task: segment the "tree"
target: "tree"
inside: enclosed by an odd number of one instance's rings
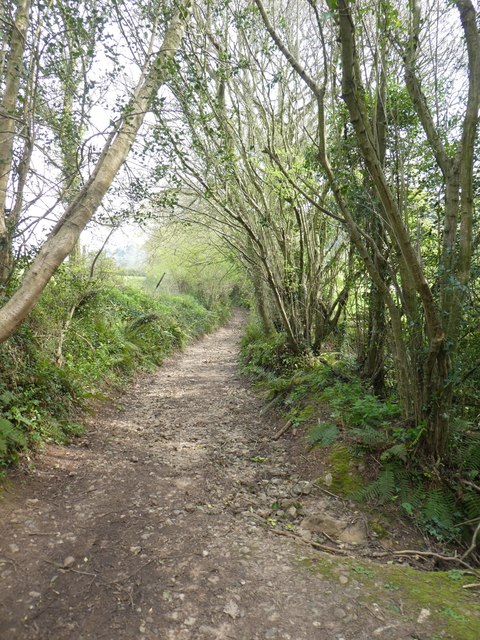
[[[188,185],[191,200],[182,199],[183,215],[187,222],[195,220],[214,228],[235,252],[251,279],[258,310],[267,332],[276,327],[285,332],[291,349],[297,353],[321,350],[323,342],[336,329],[345,307],[351,283],[351,254],[349,245],[334,216],[325,215],[325,200],[312,192],[316,169],[309,156],[310,130],[315,128],[314,109],[306,89],[291,73],[288,66],[275,51],[270,51],[264,34],[251,24],[252,9],[235,8],[233,16],[224,16],[211,5],[208,19],[198,10],[189,29],[184,55],[171,86],[183,118],[183,126],[179,130],[177,110],[175,123],[167,122],[162,124],[177,155],[174,172]],[[304,115],[313,122],[307,127],[300,126],[294,112],[299,101],[303,103]],[[248,37],[261,36],[254,45]],[[345,264],[345,274],[337,276]]]
[[[188,7],[182,6],[171,19],[165,31],[162,46],[154,50],[155,33],[151,41],[151,51],[147,53],[140,79],[121,115],[111,132],[92,173],[84,185],[71,200],[62,216],[41,247],[18,288],[0,310],[0,341],[7,339],[28,315],[55,271],[73,249],[81,232],[92,217],[127,157],[146,114],[160,87],[170,75],[172,68],[171,62],[180,44],[189,14]],[[23,52],[21,46],[24,41],[22,35],[28,27],[28,4],[22,0],[19,4],[15,29],[12,29],[8,67],[13,71],[7,72],[8,104],[7,115],[2,117],[9,132],[8,140],[3,139],[3,177],[5,190],[11,167],[11,151],[15,121],[14,110],[19,98],[19,84],[13,70],[19,67]],[[2,249],[6,250],[6,226],[4,217],[3,230],[0,225],[0,236]]]
[[[397,388],[405,416],[424,431],[423,439],[426,451],[433,459],[441,459],[445,454],[451,420],[453,364],[471,266],[473,205],[473,156],[480,97],[480,69],[479,36],[475,9],[469,0],[455,2],[464,36],[465,54],[455,70],[445,69],[450,75],[464,70],[467,88],[463,113],[458,109],[453,119],[456,124],[444,132],[435,120],[419,75],[420,31],[442,26],[433,23],[431,14],[422,23],[419,4],[415,2],[397,8],[388,3],[377,6],[364,3],[353,5],[345,0],[327,4],[328,11],[322,14],[315,2],[309,2],[312,20],[317,26],[319,44],[325,53],[321,70],[310,71],[286,45],[270,21],[261,0],[255,0],[265,26],[278,49],[315,96],[318,107],[318,157],[346,228],[375,289],[369,302],[376,305],[377,323],[385,303],[389,315],[396,367]],[[415,229],[409,210],[413,189],[405,183],[401,190],[402,168],[391,161],[401,157],[394,146],[386,116],[394,93],[399,84],[398,70],[404,67],[404,88],[413,107],[414,118],[423,130],[423,158],[432,153],[437,165],[435,180],[445,201],[443,218],[442,249],[435,267],[426,269],[421,245],[414,234],[419,228],[418,219]],[[332,112],[326,113],[330,78],[335,87],[336,74],[330,62],[339,57],[342,73],[342,96],[348,111],[349,125],[345,124],[345,140],[349,138],[351,125],[364,171],[365,188],[372,193],[372,218],[358,216],[358,199],[352,201],[344,175],[332,169],[331,154],[334,149],[328,135],[333,129]],[[432,57],[423,52],[422,69],[438,69],[443,63],[437,46]],[[446,4],[442,9],[442,24],[452,26],[452,14]],[[436,91],[436,108],[446,108],[445,99]],[[338,107],[332,99],[329,107],[338,113]],[[417,162],[415,175],[422,171]],[[335,47],[338,36],[341,51]],[[411,186],[419,180],[410,178]],[[389,67],[395,75],[386,74]]]

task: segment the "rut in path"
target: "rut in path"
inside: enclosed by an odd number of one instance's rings
[[[262,406],[236,368],[242,318],[237,315],[226,327],[194,344],[164,365],[156,374],[142,377],[122,399],[123,406],[105,406],[93,420],[88,434],[69,448],[50,447],[37,463],[35,474],[25,477],[18,471],[4,493],[0,508],[1,536],[0,639],[88,640],[146,640],[235,639],[338,640],[430,638],[414,632],[410,623],[392,614],[384,615],[365,601],[362,585],[334,564],[331,572],[315,573],[305,568],[314,552],[290,539],[273,535],[264,525],[261,507],[298,493],[299,476],[280,443],[272,443],[273,426],[261,412]]]

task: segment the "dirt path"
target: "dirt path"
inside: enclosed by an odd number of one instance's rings
[[[265,525],[272,503],[281,501],[294,520],[304,493],[311,506],[322,500],[298,475],[280,443],[271,442],[273,427],[261,413],[261,404],[237,371],[237,347],[241,317],[236,317],[227,327],[201,340],[170,361],[155,375],[143,377],[122,400],[123,407],[104,407],[87,435],[70,448],[50,447],[40,460],[32,477],[17,475],[4,493],[0,506],[1,530],[0,567],[0,639],[137,640],[237,639],[338,640],[432,638],[430,629],[387,609],[388,593],[380,604],[366,598],[360,575],[350,572],[346,564],[322,558],[307,545],[271,533]]]

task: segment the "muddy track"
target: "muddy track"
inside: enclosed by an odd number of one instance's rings
[[[104,406],[91,422],[87,435],[69,447],[49,447],[36,463],[36,470],[27,476],[17,472],[4,491],[0,507],[0,639],[87,640],[279,639],[302,640],[338,640],[431,638],[430,632],[401,616],[382,613],[378,605],[365,600],[364,587],[340,564],[329,571],[312,571],[311,559],[318,556],[308,545],[274,534],[267,528],[270,504],[291,498],[290,517],[296,518],[303,492],[311,505],[329,506],[303,480],[281,444],[270,437],[277,426],[261,413],[262,404],[237,370],[238,346],[242,317],[237,315],[228,326],[194,344],[165,364],[156,374],[142,377],[116,405]]]

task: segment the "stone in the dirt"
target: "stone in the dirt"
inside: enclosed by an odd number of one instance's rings
[[[75,558],[72,556],[67,556],[63,562],[63,563],[62,567],[65,569],[71,569],[75,563]]]
[[[367,539],[365,529],[362,523],[356,523],[351,525],[347,522],[343,520],[338,520],[326,514],[320,514],[316,513],[306,517],[301,523],[300,528],[314,533],[322,533],[329,537],[342,542],[355,545],[364,544]]]
[[[296,485],[292,487],[292,493],[293,493],[297,495],[307,495],[311,493],[313,487],[311,482],[306,481],[299,481]]]
[[[346,617],[347,616],[347,612],[343,609],[338,607],[334,609],[334,616],[338,619],[342,619]]]
[[[288,508],[286,513],[292,518],[294,519],[297,517],[298,513],[297,508],[294,506],[292,506]]]
[[[362,522],[358,522],[352,525],[348,525],[340,535],[339,538],[341,541],[349,544],[356,545],[364,544],[367,542],[367,538],[366,531],[364,526]]]
[[[389,632],[387,636],[391,638],[391,630],[395,628],[397,626],[395,625],[390,625],[392,624],[380,627],[379,627],[373,631],[373,635],[377,637],[382,635],[387,632]]]
[[[238,618],[240,614],[240,610],[236,602],[232,600],[230,600],[225,607],[224,606],[223,612],[230,616],[233,620],[234,619]]]
[[[340,575],[339,578],[339,582],[344,585],[348,583],[349,582],[349,578],[345,575]]]
[[[14,544],[10,544],[9,547],[11,553],[16,553],[20,550],[19,549],[18,545]]]
[[[430,617],[431,613],[429,609],[423,608],[422,608],[419,615],[417,619],[417,624],[421,624],[425,623],[428,618]]]
[[[340,521],[326,514],[312,514],[304,519],[300,525],[301,529],[309,531],[313,533],[323,533],[337,540],[346,526],[345,521]]]
[[[312,538],[312,534],[310,530],[300,528],[298,532],[299,536],[306,541],[310,541]]]
[[[62,567],[66,569],[73,567],[73,566],[75,563],[75,558],[72,556],[68,556],[64,559]]]

